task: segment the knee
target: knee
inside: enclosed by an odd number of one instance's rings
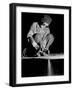
[[[54,37],[51,33],[49,36],[49,41],[50,39],[53,43],[54,40]]]

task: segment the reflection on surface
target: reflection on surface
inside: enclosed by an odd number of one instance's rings
[[[26,58],[27,59],[22,59],[22,63],[21,72],[22,70],[21,75],[23,77],[29,77],[42,76],[46,76],[59,75],[64,75],[64,59],[51,59],[53,60],[47,59],[45,59],[41,58],[43,59],[35,58],[30,59]]]

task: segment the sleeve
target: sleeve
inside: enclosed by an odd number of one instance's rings
[[[46,35],[49,34],[50,34],[50,29],[48,28],[46,28]]]
[[[44,41],[46,37],[49,33],[50,35],[50,29],[49,28],[45,28],[45,32],[43,38]]]
[[[32,37],[34,33],[35,35],[36,31],[37,22],[36,22],[34,23],[33,23],[27,35],[27,39],[28,37]]]

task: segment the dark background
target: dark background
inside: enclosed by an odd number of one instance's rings
[[[54,38],[54,42],[53,43],[50,47],[50,52],[53,53],[64,53],[64,15],[60,14],[62,15],[58,14],[46,14],[42,13],[44,14],[34,13],[22,13],[22,20],[21,18],[22,22],[22,25],[21,23],[22,27],[22,33],[21,37],[22,39],[22,44],[21,42],[22,46],[22,53],[25,47],[29,47],[27,44],[27,40],[26,36],[27,38],[27,33],[28,33],[33,22],[38,22],[40,25],[41,21],[41,18],[45,17],[43,16],[45,15],[49,15],[52,19],[52,21],[49,27],[50,27],[50,31],[52,35],[53,33]],[[30,54],[32,53],[32,49],[28,51],[31,51]]]

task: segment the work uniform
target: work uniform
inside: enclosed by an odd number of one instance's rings
[[[36,44],[40,44],[40,45],[42,49],[42,50],[47,49],[48,50],[50,45],[52,44],[53,40],[54,39],[52,34],[50,34],[50,29],[47,27],[43,27],[45,28],[39,27],[39,26],[37,22],[34,22],[31,27],[30,30],[27,35],[27,39],[29,37],[33,37],[31,36],[36,35],[35,39],[34,37],[34,42],[38,43]]]

